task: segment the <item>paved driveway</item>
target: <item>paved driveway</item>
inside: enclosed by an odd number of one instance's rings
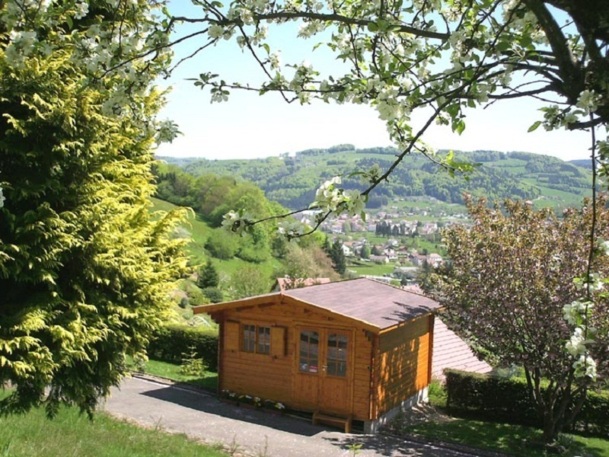
[[[105,403],[104,409],[114,415],[132,420],[149,427],[158,427],[174,432],[182,433],[211,444],[222,443],[230,448],[237,449],[243,454],[276,457],[346,457],[352,455],[348,447],[351,443],[362,443],[362,448],[357,455],[364,457],[380,456],[391,457],[406,456],[429,457],[470,457],[475,454],[401,440],[391,437],[375,435],[347,434],[328,430],[320,426],[313,426],[310,422],[286,416],[277,415],[267,412],[242,408],[222,402],[212,395],[142,379],[132,378],[125,381],[120,388],[113,390],[112,395]]]

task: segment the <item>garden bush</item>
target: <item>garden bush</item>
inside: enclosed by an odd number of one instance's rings
[[[212,303],[219,303],[223,301],[223,291],[216,287],[208,287],[203,289],[202,288],[202,292],[205,297]]]
[[[173,324],[164,326],[158,330],[150,342],[148,348],[148,356],[153,359],[179,364],[182,363],[184,354],[194,351],[198,357],[202,358],[210,371],[217,371],[218,335],[216,330],[209,329],[201,327],[195,327]]]
[[[525,379],[516,377],[508,378],[472,373],[449,369],[445,370],[447,397],[447,407],[453,411],[484,420],[489,420],[539,427],[543,424],[529,395]],[[590,392],[572,428],[574,430],[586,432],[601,436],[607,436],[609,432],[609,392]]]

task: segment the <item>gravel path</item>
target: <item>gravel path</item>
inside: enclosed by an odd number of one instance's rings
[[[175,385],[169,385],[145,379],[132,378],[125,381],[119,389],[115,389],[103,408],[115,416],[136,422],[147,427],[160,428],[173,432],[181,433],[210,444],[221,444],[234,455],[269,457],[346,457],[353,455],[349,448],[350,444],[362,444],[361,450],[356,455],[364,457],[398,457],[405,456],[428,457],[469,457],[481,454],[447,448],[428,444],[418,443],[381,435],[345,434],[318,426],[314,426],[308,421],[251,409],[242,408],[220,401],[213,395]]]

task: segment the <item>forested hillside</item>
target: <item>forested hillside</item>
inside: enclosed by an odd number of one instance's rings
[[[174,291],[174,297],[188,315],[188,306],[240,298],[268,292],[275,279],[287,275],[293,277],[337,277],[327,253],[322,249],[325,239],[321,232],[291,244],[283,237],[277,235],[273,221],[256,225],[250,236],[241,237],[220,227],[223,214],[231,209],[246,210],[255,217],[264,218],[287,211],[278,204],[267,200],[260,189],[248,182],[238,182],[231,178],[206,175],[196,178],[173,165],[159,164],[154,170],[158,184],[157,197],[152,199],[152,211],[171,211],[178,205],[194,208],[187,220],[173,232],[173,237],[189,239],[187,247],[191,275],[180,282],[178,291]],[[210,271],[214,271],[215,279],[209,280]]]
[[[371,197],[368,205],[370,209],[378,208],[400,198],[427,196],[448,203],[463,203],[463,192],[492,199],[518,198],[535,200],[538,206],[562,207],[580,204],[584,196],[590,193],[590,174],[586,169],[553,157],[521,152],[505,153],[492,151],[458,152],[458,158],[480,164],[467,180],[463,177],[452,178],[425,157],[418,155],[411,156],[395,170],[388,182],[379,187]],[[382,170],[387,169],[393,161],[396,151],[392,148],[355,149],[352,145],[341,145],[326,149],[312,149],[299,152],[292,156],[285,154],[279,157],[245,160],[161,159],[173,163],[196,176],[212,174],[251,181],[264,190],[267,198],[291,209],[306,207],[313,199],[315,190],[322,181],[336,175],[343,175],[346,188],[364,188],[357,178],[346,178],[349,173],[377,166]]]

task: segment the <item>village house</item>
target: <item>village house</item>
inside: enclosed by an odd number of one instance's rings
[[[383,254],[381,255],[377,255],[371,254],[369,258],[370,261],[376,263],[380,264],[384,264],[389,263],[389,259],[387,255]]]
[[[428,255],[426,259],[427,263],[435,268],[439,267],[443,262],[443,257],[436,253],[432,253]]]
[[[429,222],[427,223],[426,223],[420,228],[419,233],[422,235],[429,235],[437,232],[438,231],[438,227],[437,223],[433,223]]]
[[[421,254],[415,253],[411,253],[409,259],[412,264],[416,266],[422,266],[427,260],[427,256]]]

